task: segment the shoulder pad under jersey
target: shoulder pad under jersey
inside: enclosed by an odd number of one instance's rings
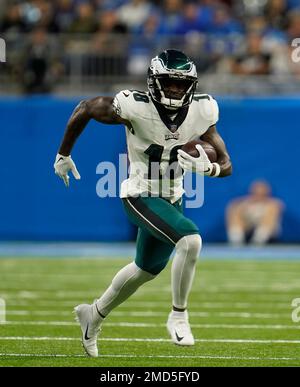
[[[195,94],[193,99],[198,102],[199,110],[201,115],[209,124],[209,126],[216,124],[219,118],[219,110],[217,102],[213,97],[207,94]]]
[[[128,120],[134,119],[138,115],[145,103],[148,104],[150,101],[148,94],[144,92],[136,90],[121,90],[115,97],[113,103],[114,108],[117,114],[121,117]]]

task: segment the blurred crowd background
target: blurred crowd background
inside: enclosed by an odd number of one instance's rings
[[[292,47],[291,42],[300,35],[300,0],[164,0],[158,1],[132,0],[0,0],[0,35],[7,43],[7,65],[0,70],[1,93],[44,93],[53,92],[65,94],[96,93],[101,83],[101,90],[110,93],[128,85],[132,87],[145,87],[145,76],[150,58],[165,47],[175,47],[183,50],[196,61],[202,87],[218,94],[289,94],[298,93],[300,82],[300,65],[291,60]]]

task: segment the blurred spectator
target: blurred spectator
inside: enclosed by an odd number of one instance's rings
[[[209,74],[244,75],[244,82],[235,82],[239,77],[230,77],[233,81],[227,82],[225,76],[222,82],[226,90],[234,88],[240,92],[249,94],[258,93],[263,89],[275,93],[283,89],[288,93],[297,91],[297,83],[292,81],[299,79],[299,64],[291,62],[291,40],[300,37],[300,0],[189,0],[185,1],[181,0],[0,0],[0,32],[5,37],[10,56],[14,63],[19,62],[20,53],[28,43],[30,35],[23,34],[21,40],[18,34],[41,28],[51,34],[62,33],[61,37],[54,35],[49,39],[62,42],[66,75],[73,74],[73,79],[82,75],[104,74],[137,75],[144,76],[148,61],[157,51],[167,47],[175,47],[188,53],[196,61],[200,76],[205,73],[209,83]],[[276,77],[245,77],[249,75],[272,75]],[[100,55],[105,55],[107,59],[101,60]],[[6,71],[12,66],[7,62]],[[73,33],[83,35],[74,37]]]
[[[160,19],[158,28],[159,34],[174,34],[178,29],[180,20],[180,16],[181,10],[183,6],[183,1],[181,0],[164,0],[162,6]]]
[[[78,3],[76,10],[76,15],[68,30],[68,32],[73,33],[84,34],[89,33],[93,33],[97,31],[97,24],[94,12],[93,6],[89,3],[82,2],[84,3]]]
[[[119,8],[128,2],[128,0],[94,0],[93,3],[94,3],[97,10],[100,11],[105,10],[103,11],[110,10],[115,10]]]
[[[213,15],[212,23],[209,27],[209,32],[215,34],[221,34],[226,35],[232,33],[241,33],[243,30],[242,26],[238,21],[234,19],[230,13],[230,9],[228,7],[224,6],[217,6],[219,7],[215,7]]]
[[[117,10],[119,21],[127,26],[129,30],[134,31],[139,27],[146,21],[150,14],[152,9],[151,3],[145,0],[132,0],[122,6]]]
[[[250,17],[262,14],[266,5],[267,0],[258,0],[254,1],[244,0],[233,0],[233,6],[236,14],[241,18],[246,19]]]
[[[29,44],[26,48],[22,62],[24,67],[21,71],[22,82],[25,93],[46,93],[50,92],[55,81],[62,71],[62,66],[55,54],[58,50],[49,39],[46,31],[42,28],[38,28],[32,32],[31,38]]]
[[[1,21],[7,9],[8,5],[8,0],[4,0],[0,2],[0,21]]]
[[[73,0],[58,0],[56,1],[55,12],[55,20],[57,27],[60,32],[68,31],[74,19],[74,7]]]
[[[289,42],[295,38],[299,38],[300,36],[300,7],[299,9],[292,11],[289,12],[288,17],[288,25],[287,29],[288,41]]]
[[[54,11],[53,4],[45,0],[37,0],[30,2],[23,2],[19,4],[17,3],[8,7],[7,11],[0,28],[4,32],[27,32],[37,27],[45,28],[49,32],[58,32],[58,29],[54,19]]]
[[[259,16],[255,16],[248,18],[245,22],[246,33],[257,34],[263,36],[267,31],[268,30],[268,26],[266,18],[262,15],[257,15]]]
[[[119,22],[117,15],[115,10],[111,9],[102,12],[99,17],[99,28],[92,38],[90,52],[85,58],[85,74],[97,76],[99,75],[104,76],[120,76],[126,74],[127,62],[127,48],[128,44],[127,40],[127,27]]]
[[[256,181],[251,185],[249,195],[244,197],[238,198],[229,203],[226,213],[227,233],[229,242],[233,244],[240,245],[247,242],[255,244],[264,244],[276,239],[279,235],[281,227],[281,215],[284,207],[281,201],[271,196],[271,188],[268,183],[261,181]]]
[[[289,9],[298,8],[300,7],[300,0],[287,0],[288,6]]]
[[[119,22],[117,14],[114,10],[106,10],[100,14],[98,24],[98,29],[92,40],[92,52],[97,55],[108,54],[112,57],[115,55],[119,55],[123,54],[126,50],[127,42],[126,35],[128,31],[126,26]],[[118,35],[122,34],[122,38]]]
[[[278,30],[285,29],[287,25],[287,0],[269,0],[266,5],[265,12],[265,14],[267,22],[271,28],[278,29]]]
[[[158,29],[159,23],[159,18],[157,14],[153,14],[148,17],[145,23],[140,30],[140,33],[136,34],[131,41],[128,62],[128,72],[130,75],[143,76],[145,77],[147,72],[152,53],[157,50],[161,43],[160,39],[161,39]]]
[[[136,33],[133,37],[132,42],[132,47],[144,50],[143,49],[147,50],[151,47],[151,53],[158,45],[161,37],[159,29],[159,24],[160,22],[158,14],[152,13],[147,19],[144,24],[137,29]]]
[[[293,88],[295,78],[296,79],[300,79],[300,67],[299,62],[294,62],[292,59],[293,51],[295,48],[291,46],[287,46],[283,44],[273,48],[273,52],[271,64],[272,70],[272,74],[276,74],[276,79],[280,79],[281,76],[284,77],[285,87],[287,88],[289,84]],[[287,78],[286,76],[292,76]]]
[[[59,32],[59,29],[57,23],[56,25],[55,16],[55,12],[53,2],[50,2],[46,0],[38,0],[37,2],[37,6],[40,12],[40,17],[35,26],[37,26],[51,33],[55,33]]]
[[[26,1],[20,3],[22,18],[25,23],[27,31],[30,31],[38,26],[45,28],[50,32],[57,32],[57,29],[55,27],[53,17],[53,4],[46,0],[34,0],[30,1]]]
[[[247,48],[245,53],[236,57],[232,61],[232,65],[231,69],[233,74],[242,75],[259,75],[270,74],[270,64],[271,56],[268,52],[263,52],[262,45],[262,38],[259,34],[250,33],[247,37]]]
[[[179,24],[176,32],[183,35],[187,33],[195,31],[204,32],[208,31],[211,25],[213,16],[213,12],[212,8],[208,7],[202,7],[198,6],[195,2],[189,1],[188,2],[184,2],[182,12],[180,18]]]
[[[24,32],[26,29],[26,25],[22,17],[21,11],[21,7],[17,4],[9,6],[4,14],[4,18],[3,19],[1,24],[0,22],[0,31],[7,34],[8,33],[17,33]]]

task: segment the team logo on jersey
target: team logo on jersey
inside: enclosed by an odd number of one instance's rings
[[[165,138],[166,142],[168,140],[175,139],[173,140],[178,140],[179,138],[179,133],[177,132],[175,133],[173,133],[165,134]]]

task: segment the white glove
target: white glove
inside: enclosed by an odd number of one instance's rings
[[[181,168],[182,168],[186,171],[196,172],[202,175],[211,176],[215,177],[219,175],[221,170],[219,163],[211,163],[206,153],[200,144],[198,144],[195,146],[199,153],[199,157],[193,157],[179,148],[178,153],[178,162]]]
[[[56,157],[54,165],[55,173],[56,174],[61,178],[62,178],[67,188],[68,186],[69,188],[69,178],[68,173],[70,170],[78,181],[81,177],[77,169],[75,164],[72,159],[71,156],[64,156],[58,153]]]

